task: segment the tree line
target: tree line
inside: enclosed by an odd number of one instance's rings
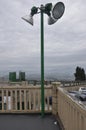
[[[75,77],[75,81],[85,81],[86,80],[86,76],[84,68],[82,68],[78,66],[77,66],[74,74]]]

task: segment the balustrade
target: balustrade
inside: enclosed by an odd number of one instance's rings
[[[61,82],[55,82],[57,83],[52,83],[52,85],[46,85],[44,90],[45,96],[45,112],[52,112],[54,115],[59,116],[60,119],[65,130],[86,130],[86,108],[85,108],[75,101],[68,95],[68,91],[73,90],[78,90],[80,86],[76,85],[77,86],[64,87],[60,87],[63,86],[59,83]],[[24,86],[24,83],[22,87],[22,85],[6,86],[6,87],[4,86],[0,87],[0,113],[40,113],[41,111],[41,88],[39,84],[39,86],[27,85]],[[86,86],[85,84],[82,85]]]
[[[58,100],[57,98],[58,102],[58,114],[63,125],[65,130],[86,130],[86,108],[85,108],[82,106],[77,102],[70,97],[69,97],[65,91],[65,87],[64,89],[62,88],[58,88]],[[75,88],[76,90],[76,87]],[[66,89],[67,91],[67,88]],[[68,89],[69,91],[69,88]]]
[[[31,112],[41,112],[41,87],[39,86],[26,86],[22,85],[24,86],[12,86],[0,87],[0,113],[9,113],[7,112],[11,113],[14,112],[12,113],[16,113],[20,112],[18,113]],[[47,86],[46,88],[45,86],[45,112],[51,112],[52,108],[51,104],[49,104],[49,97],[53,95],[52,94],[51,86]],[[46,104],[46,100],[47,98],[47,102]]]

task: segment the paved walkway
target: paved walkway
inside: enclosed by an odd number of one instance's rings
[[[41,115],[0,115],[0,130],[60,130],[58,124],[53,123],[56,121],[54,117],[51,115],[45,115],[44,119],[43,117],[42,119]]]

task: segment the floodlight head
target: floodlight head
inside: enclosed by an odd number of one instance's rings
[[[24,20],[32,25],[33,25],[33,18],[31,14],[29,15],[27,15],[21,18]]]
[[[58,19],[61,18],[65,10],[65,7],[63,3],[62,2],[58,2],[58,4],[57,2],[53,8],[52,13],[53,18],[54,16],[54,19]]]
[[[50,16],[48,18],[48,25],[50,25],[54,24],[57,20]]]
[[[45,11],[44,12],[49,16],[50,16],[50,12],[52,8],[52,3],[49,3],[45,5]]]
[[[38,9],[38,8],[34,6],[31,8],[31,16],[35,15],[36,13],[37,15]]]
[[[50,25],[54,24],[57,20],[61,18],[64,12],[65,8],[64,4],[61,2],[57,2],[59,3],[56,3],[52,9],[51,13],[48,19],[48,24]]]

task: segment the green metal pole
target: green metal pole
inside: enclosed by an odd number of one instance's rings
[[[41,114],[43,118],[44,116],[44,107],[45,109],[44,104],[44,22],[43,11],[41,8]],[[41,7],[42,9],[42,4]]]

